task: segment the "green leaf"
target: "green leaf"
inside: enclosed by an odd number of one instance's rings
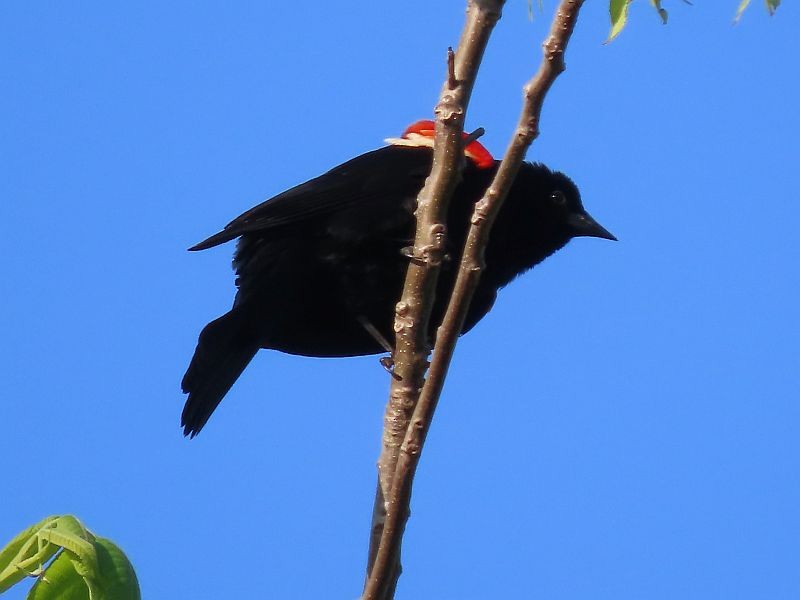
[[[657,11],[662,21],[662,23],[666,25],[668,21],[668,14],[666,10],[661,6],[661,0],[651,0],[651,4]]]
[[[44,579],[39,579],[31,590],[27,600],[141,600],[140,590],[133,567],[121,549],[108,539],[99,537],[93,543],[98,559],[98,570],[88,579],[80,575],[75,567],[75,558],[68,550],[59,555],[46,571]]]
[[[57,546],[39,540],[37,534],[43,529],[51,526],[60,518],[57,516],[51,516],[26,529],[15,537],[0,552],[0,594],[25,578],[32,572],[47,563],[59,549]]]
[[[5,570],[11,563],[32,535],[52,521],[59,517],[53,516],[47,518],[32,526],[26,529],[13,538],[0,552],[0,570]]]
[[[534,17],[533,0],[528,0],[527,7],[528,5],[528,16],[529,20],[533,21]],[[537,1],[539,12],[543,12],[543,0],[539,0]]]
[[[67,515],[50,517],[27,529],[13,539],[0,553],[0,593],[31,574],[38,577],[29,594],[28,600],[141,600],[140,591],[133,567],[121,549],[108,539],[96,537],[75,517]]]
[[[748,6],[750,4],[750,0],[741,0],[736,12],[734,19],[734,23],[738,22],[742,14]],[[780,4],[780,0],[765,0],[766,7],[771,17],[773,15]]]
[[[102,590],[104,600],[140,600],[141,596],[138,581],[132,565],[121,549],[107,538],[97,537],[95,543],[100,563],[100,576],[97,581],[98,585]]]
[[[741,16],[750,3],[750,0],[741,0],[736,12],[734,19],[734,23],[738,22]]]
[[[88,587],[83,578],[76,572],[72,561],[66,552],[62,552],[48,567],[44,576],[38,579],[27,596],[26,600],[89,600],[90,596]]]
[[[612,27],[608,38],[604,43],[609,43],[621,32],[625,25],[627,20],[628,8],[631,0],[610,0],[609,9],[611,23]]]
[[[73,562],[73,566],[79,575],[89,580],[98,569],[98,559],[94,544],[94,537],[75,516],[68,515],[60,518],[50,527],[44,528],[39,534],[42,539],[61,547],[68,551]]]

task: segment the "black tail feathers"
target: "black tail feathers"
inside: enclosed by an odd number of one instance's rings
[[[222,399],[240,375],[259,349],[259,345],[253,338],[241,316],[234,310],[208,324],[201,332],[196,350],[181,385],[183,392],[189,394],[182,413],[181,424],[184,428],[184,434],[192,438],[200,432]]]

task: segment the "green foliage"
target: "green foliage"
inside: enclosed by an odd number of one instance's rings
[[[651,3],[658,13],[661,19],[663,24],[667,24],[668,18],[668,14],[666,10],[662,8],[661,4],[661,0],[651,0]]]
[[[627,23],[628,8],[632,0],[610,0],[609,7],[610,18],[612,27],[608,38],[605,43],[609,43],[620,33]],[[668,20],[668,13],[662,6],[662,0],[650,0],[651,5],[655,8],[663,24],[666,24]]]
[[[623,29],[627,21],[628,8],[630,3],[633,0],[610,0],[609,9],[610,16],[612,27],[606,43],[612,41]]]
[[[533,0],[528,0],[528,18],[532,21],[534,17],[533,4]],[[537,0],[537,3],[539,12],[543,12],[543,4],[544,0]]]
[[[609,0],[609,10],[611,25],[611,29],[606,43],[610,42],[620,33],[627,23],[628,8],[632,0]],[[651,5],[654,7],[661,19],[662,23],[666,24],[668,19],[668,14],[662,5],[663,0],[650,0]],[[750,0],[741,0],[736,13],[734,21],[738,21],[741,15],[750,3]],[[766,7],[771,16],[780,4],[780,0],[765,0]],[[684,0],[684,2],[690,4],[689,0]]]
[[[750,4],[750,0],[741,0],[734,18],[734,22],[738,22],[741,16],[744,11],[748,6]],[[780,3],[780,0],[765,0],[766,7],[770,15],[773,15]]]
[[[66,515],[49,517],[18,534],[0,553],[0,594],[29,576],[37,579],[27,596],[28,600],[141,600],[137,578],[132,566],[122,551],[108,539],[95,536],[75,517]]]

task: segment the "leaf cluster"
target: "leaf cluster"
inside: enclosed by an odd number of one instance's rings
[[[133,567],[121,549],[108,539],[96,536],[75,517],[70,515],[49,517],[21,532],[0,551],[0,594],[29,576],[37,579],[27,596],[27,600],[140,600],[140,590]]]
[[[629,6],[633,0],[609,0],[609,12],[611,24],[611,29],[606,43],[610,42],[620,33],[627,23],[628,11]],[[666,25],[668,18],[668,14],[662,5],[662,0],[650,0],[650,3],[657,12],[662,22]],[[741,0],[734,17],[734,22],[738,22],[742,14],[749,5],[751,0]],[[766,8],[771,16],[780,4],[780,0],[765,0]],[[684,3],[691,4],[690,0],[683,0]]]

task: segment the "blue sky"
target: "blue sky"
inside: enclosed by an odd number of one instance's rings
[[[443,79],[445,48],[458,40],[464,2],[145,3],[4,3],[0,9],[0,172],[2,359],[0,541],[49,514],[76,513],[91,529],[120,543],[137,568],[145,598],[356,598],[360,593],[387,378],[375,357],[329,361],[261,352],[195,441],[181,437],[179,383],[202,326],[227,310],[233,296],[232,245],[197,254],[184,251],[249,207],[366,150],[431,112]],[[756,3],[733,28],[734,0],[726,2],[666,3],[671,23],[663,27],[646,1],[632,4],[629,26],[612,45],[602,46],[608,30],[605,2],[588,2],[568,52],[568,70],[557,82],[544,108],[541,137],[527,155],[568,173],[580,186],[587,209],[621,241],[578,240],[502,293],[494,311],[460,343],[417,479],[398,598],[711,599],[800,597],[800,406],[798,184],[800,83],[796,75],[798,6],[787,1],[772,19]],[[540,44],[554,4],[546,0],[544,14],[529,22],[526,2],[509,2],[489,49],[470,108],[468,127],[485,126],[484,144],[501,155],[518,116],[521,86],[538,65]]]

